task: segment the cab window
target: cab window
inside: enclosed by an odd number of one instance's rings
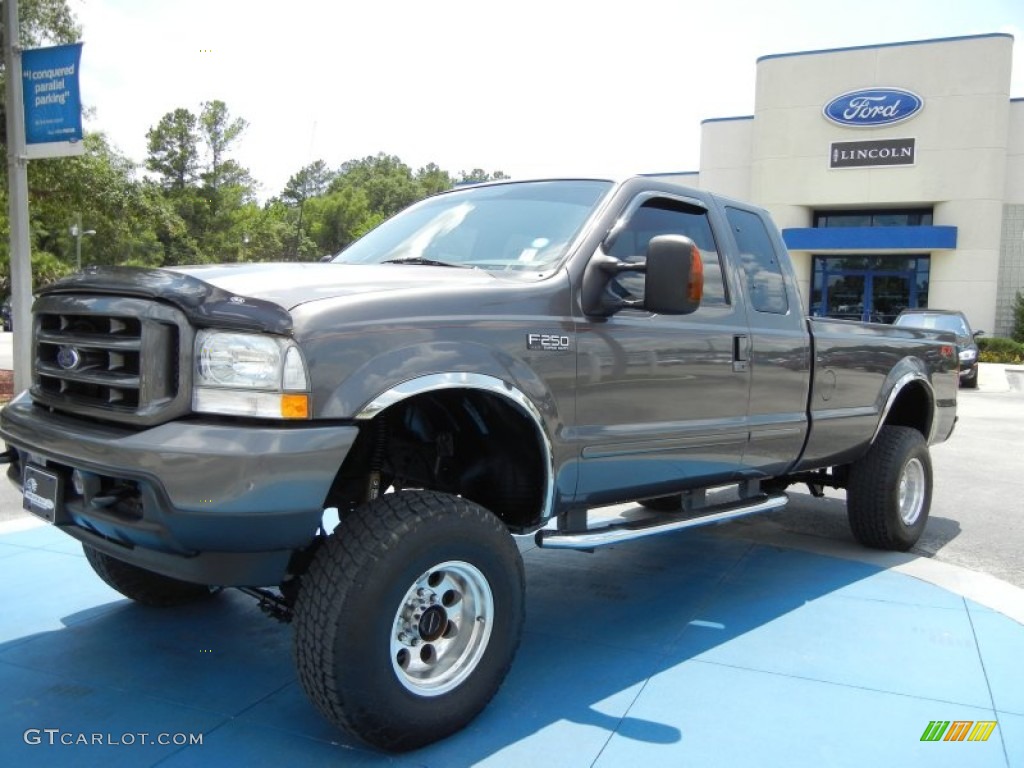
[[[660,235],[673,234],[686,236],[696,244],[701,254],[704,270],[704,290],[701,307],[723,306],[729,303],[722,272],[720,258],[706,211],[675,200],[656,198],[646,202],[634,211],[625,227],[619,231],[608,253],[622,261],[631,262],[643,262],[650,239]],[[610,288],[620,299],[643,299],[644,276],[640,273],[626,272],[611,281]]]

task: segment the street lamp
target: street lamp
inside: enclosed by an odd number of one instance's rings
[[[76,272],[81,270],[81,241],[83,236],[92,235],[96,234],[96,230],[82,230],[81,219],[81,214],[76,214],[76,222],[70,229],[70,233],[76,240]]]

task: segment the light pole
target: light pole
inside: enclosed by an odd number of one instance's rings
[[[96,235],[96,230],[82,230],[81,219],[81,215],[76,213],[76,223],[70,228],[70,233],[76,240],[76,272],[81,271],[81,240],[84,235]]]

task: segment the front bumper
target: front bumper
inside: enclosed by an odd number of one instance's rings
[[[959,365],[959,370],[958,372],[960,380],[967,379],[974,379],[978,373],[978,360],[976,359],[972,362],[961,362]]]
[[[20,487],[23,467],[27,461],[55,472],[63,479],[64,494],[54,521],[63,531],[121,560],[179,579],[225,586],[279,585],[293,552],[308,545],[318,529],[327,492],[357,436],[359,428],[346,424],[325,426],[299,425],[268,426],[207,421],[174,421],[140,431],[63,416],[36,405],[23,393],[0,412],[0,437],[18,452],[8,475]],[[85,471],[102,492],[76,493],[69,479],[73,470]],[[110,487],[116,487],[124,499],[109,505]]]

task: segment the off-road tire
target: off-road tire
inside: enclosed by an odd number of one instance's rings
[[[682,508],[682,494],[669,495],[641,500],[637,503],[643,507],[650,510],[660,512],[679,512]]]
[[[505,678],[518,647],[524,616],[525,581],[521,556],[512,538],[496,515],[462,498],[430,491],[403,491],[379,497],[346,515],[316,553],[302,581],[294,611],[294,649],[299,680],[313,704],[331,722],[373,746],[395,752],[417,748],[446,737],[464,727],[488,704]],[[423,624],[403,624],[405,613],[423,596],[416,586],[447,579],[452,570],[469,576],[479,592],[466,591],[446,614],[448,625],[461,620],[450,649],[469,637],[469,651],[439,651],[438,678],[444,685],[434,690],[430,663],[418,670],[426,681],[412,679],[401,657],[435,642],[440,650],[446,640],[423,633]],[[445,680],[447,662],[462,673]],[[417,642],[415,648],[406,648],[411,631]],[[467,618],[466,609],[471,617],[481,613],[490,620]]]
[[[83,551],[88,562],[98,576],[108,585],[120,593],[136,602],[153,607],[171,607],[190,603],[209,598],[218,592],[216,588],[178,580],[126,563],[99,551],[89,545],[83,544]]]
[[[856,539],[865,546],[886,550],[907,551],[917,542],[927,523],[932,495],[932,466],[926,441],[920,432],[910,427],[884,426],[867,453],[850,467],[847,489],[847,510],[850,527]]]

